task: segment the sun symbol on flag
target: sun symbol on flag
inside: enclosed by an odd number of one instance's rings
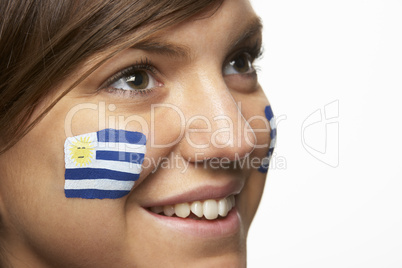
[[[71,145],[70,146],[70,153],[71,159],[75,161],[76,166],[80,166],[80,167],[89,165],[89,163],[91,163],[93,159],[93,151],[94,149],[92,144],[91,143],[90,137],[86,136],[88,137],[80,137],[79,141],[78,139]]]

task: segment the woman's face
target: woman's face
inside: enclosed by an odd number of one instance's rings
[[[267,153],[270,140],[264,109],[269,104],[257,80],[252,62],[259,50],[261,38],[260,24],[248,1],[244,0],[225,1],[215,13],[198,16],[150,37],[147,41],[119,53],[104,64],[58,102],[54,108],[15,146],[0,157],[0,206],[7,248],[14,255],[16,263],[27,263],[34,266],[69,267],[173,267],[236,267],[246,265],[246,236],[262,194],[266,174],[257,171],[262,159]],[[64,143],[67,138],[108,128],[144,133],[147,140],[145,158],[140,176],[130,193],[120,198],[107,199],[67,198],[64,191],[65,181]],[[95,63],[95,56],[61,84],[38,108],[37,114],[57,96]],[[168,216],[170,207],[182,203],[201,207],[202,219],[191,213],[188,217]],[[211,220],[205,218],[216,218],[214,206],[228,203],[234,194],[236,205],[226,216]],[[176,214],[186,215],[186,205],[176,206]],[[157,214],[159,208],[165,206],[165,212]]]

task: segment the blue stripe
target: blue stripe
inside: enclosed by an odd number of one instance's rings
[[[96,199],[106,199],[104,198],[115,199],[120,198],[128,194],[129,194],[130,191],[115,190],[107,190],[87,189],[83,189],[79,190],[65,190],[65,196],[68,198],[75,198]]]
[[[98,142],[112,142],[125,143],[136,144],[145,145],[146,143],[146,138],[144,134],[139,132],[135,132],[122,130],[109,129],[105,129],[97,132],[97,136]]]
[[[265,165],[261,165],[258,170],[259,172],[263,173],[267,173],[269,168],[269,162]],[[270,160],[274,151],[274,148],[270,148],[268,151],[267,156],[269,159]]]
[[[258,170],[259,172],[263,173],[267,173],[269,168],[269,164],[265,166],[261,165]]]
[[[265,110],[265,114],[267,119],[270,120],[272,119],[274,115],[273,116],[273,112],[270,105],[269,105],[267,106],[266,106]]]
[[[274,139],[276,136],[277,132],[276,128],[272,129],[271,130],[270,135],[271,139]]]
[[[136,153],[117,151],[104,151],[98,150],[100,151],[96,151],[96,159],[101,160],[119,161],[137,164],[142,164],[144,160],[144,154],[140,153]]]
[[[94,179],[110,179],[124,181],[137,181],[140,175],[139,174],[135,174],[104,169],[94,168],[77,168],[75,169],[66,169],[65,172],[65,179],[68,180]]]
[[[270,105],[269,105],[265,107],[265,112],[266,118],[270,121],[274,116],[273,112]],[[258,169],[259,172],[263,173],[267,173],[269,168],[269,162],[265,165],[261,165]],[[272,128],[270,133],[271,143],[273,138],[275,138],[277,134],[277,132],[276,128]],[[270,160],[271,159],[274,149],[275,148],[270,148],[267,154],[267,156]]]
[[[274,148],[270,148],[267,154],[268,157],[271,157],[274,151]]]

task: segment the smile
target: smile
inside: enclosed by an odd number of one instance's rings
[[[182,203],[170,205],[150,207],[149,210],[157,214],[172,217],[188,218],[198,220],[214,220],[220,217],[226,217],[235,205],[235,198],[233,194],[229,196],[218,200],[210,199],[202,201],[198,201]]]
[[[228,180],[226,184],[218,186],[200,186],[188,191],[148,203],[142,206],[151,221],[155,223],[161,230],[168,230],[199,239],[216,239],[238,235],[241,229],[242,223],[242,219],[240,215],[236,204],[244,184],[244,180],[233,180]]]

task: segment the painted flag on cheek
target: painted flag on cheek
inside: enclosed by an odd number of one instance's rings
[[[258,170],[262,173],[267,173],[268,171],[270,160],[272,156],[275,147],[276,141],[276,123],[274,115],[272,111],[271,106],[267,105],[265,109],[265,115],[269,122],[271,130],[270,135],[271,140],[270,143],[269,149],[267,155],[262,161],[262,165],[260,166]]]
[[[133,187],[141,172],[143,162],[146,149],[146,137],[143,133],[121,130],[109,129],[105,129],[100,131],[67,138],[64,145],[65,159],[65,183],[64,190],[66,198],[104,199],[105,198],[113,199],[120,198],[128,194]]]

